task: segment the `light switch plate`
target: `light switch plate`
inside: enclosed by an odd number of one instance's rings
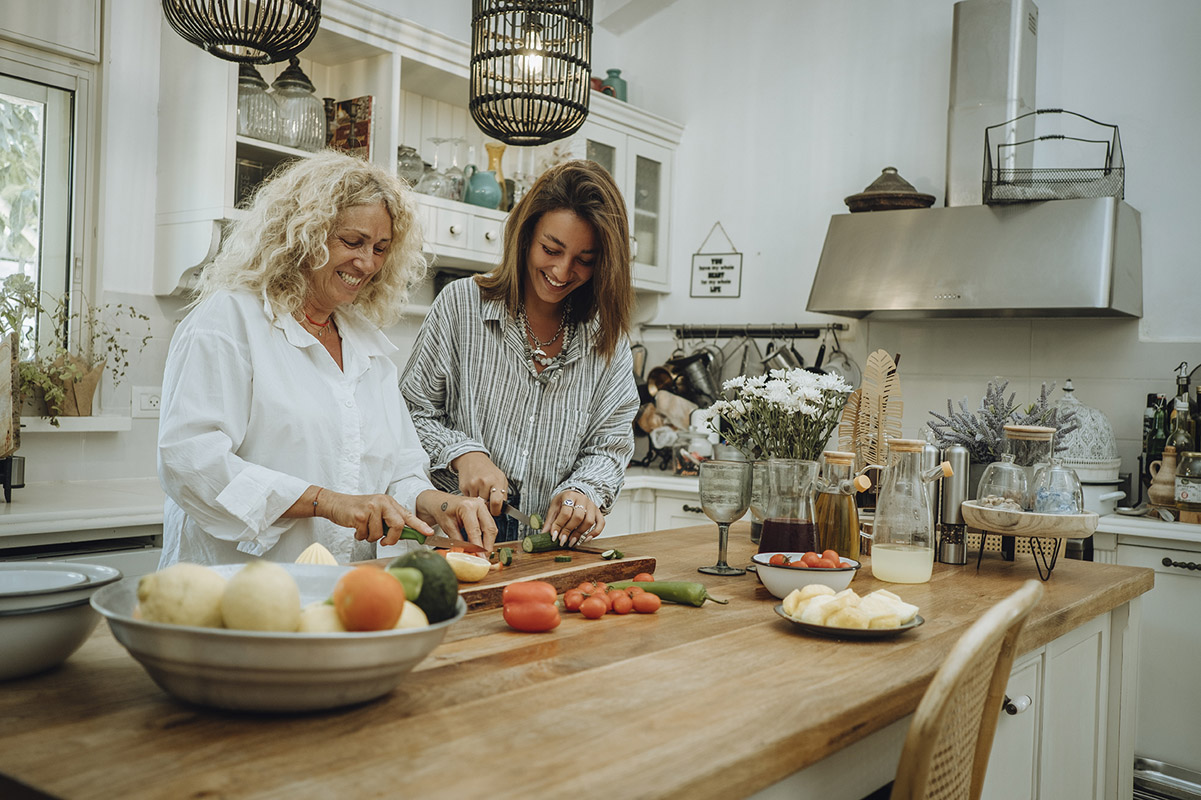
[[[160,407],[162,390],[160,386],[132,386],[131,414],[132,418],[158,418],[160,414]]]

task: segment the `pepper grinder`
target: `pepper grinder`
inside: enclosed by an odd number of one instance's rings
[[[954,445],[943,450],[943,460],[949,463],[953,472],[951,476],[942,481],[942,490],[937,558],[940,563],[955,565],[967,564],[967,553],[965,525],[961,512],[961,503],[967,499],[969,463],[969,452],[964,446]]]

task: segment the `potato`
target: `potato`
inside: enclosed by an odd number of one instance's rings
[[[834,595],[835,599],[843,598],[844,607],[857,607],[861,600],[860,596],[850,587],[839,592]]]
[[[782,600],[782,608],[787,615],[793,616],[798,606],[807,598],[802,598],[802,589],[795,589]]]
[[[827,618],[826,624],[830,626],[835,627],[854,629],[867,629],[869,625],[869,619],[859,608],[848,606],[839,610]]]
[[[221,600],[227,585],[226,580],[214,570],[200,565],[182,562],[140,578],[138,585],[138,610],[141,618],[147,621],[203,627],[222,628]]]
[[[829,615],[835,612],[837,608],[829,608],[835,601],[833,595],[819,595],[809,600],[801,613],[800,621],[809,624],[823,625]]]
[[[835,591],[829,586],[822,584],[810,584],[803,587],[799,590],[801,600],[806,600],[816,596],[827,595],[834,595]]]
[[[301,611],[299,589],[291,575],[280,564],[264,561],[254,561],[249,563],[231,577],[221,600],[222,617],[227,628],[247,630],[293,632],[299,629]]]

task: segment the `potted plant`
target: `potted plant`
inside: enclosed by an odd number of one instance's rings
[[[71,310],[69,297],[54,297],[38,290],[33,280],[22,274],[14,274],[4,279],[0,287],[0,337],[15,332],[14,358],[18,361],[13,389],[15,407],[45,404],[44,414],[52,425],[59,426],[58,416],[86,416],[91,414],[94,392],[106,368],[118,386],[128,368],[131,347],[141,352],[150,339],[149,317],[125,303],[94,305],[81,295],[77,309]],[[39,336],[38,325],[49,325],[55,336]],[[79,345],[72,349],[67,345],[72,339]]]

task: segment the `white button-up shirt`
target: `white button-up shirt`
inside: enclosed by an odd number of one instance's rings
[[[165,367],[158,449],[159,477],[166,493],[162,566],[181,561],[206,564],[243,562],[254,556],[289,562],[313,542],[320,542],[341,562],[374,556],[374,546],[354,542],[353,531],[321,518],[280,518],[310,485],[352,494],[388,493],[411,510],[419,492],[433,488],[428,479],[428,462],[398,388],[398,371],[389,356],[397,348],[352,306],[335,311],[336,325],[343,338],[342,371],[322,344],[291,317],[276,317],[265,297],[223,292],[206,299],[185,318],[174,334]]]

